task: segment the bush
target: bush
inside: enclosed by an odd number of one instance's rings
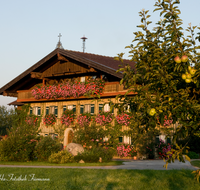
[[[102,162],[107,162],[111,161],[114,155],[115,152],[116,151],[110,148],[106,148],[98,147],[97,148],[93,148],[89,150],[86,150],[82,153],[77,154],[79,155],[74,156],[75,161],[78,162],[81,160],[82,160],[86,163],[92,163],[99,162],[99,158],[102,158]]]
[[[49,158],[49,162],[52,163],[62,163],[60,164],[65,163],[71,163],[75,162],[74,159],[74,158],[68,151],[64,150],[61,151],[57,153],[53,153]]]
[[[196,153],[192,151],[189,151],[187,154],[189,158],[190,156],[190,159],[198,159],[199,157],[200,156]]]
[[[55,153],[61,150],[61,146],[60,143],[55,140],[54,140],[49,136],[45,137],[41,137],[40,141],[38,143],[35,148],[36,156],[37,157],[39,161],[47,161],[49,157],[52,153]]]
[[[3,139],[0,143],[0,160],[3,161],[28,161],[33,160],[35,156],[34,152],[37,140],[38,140],[36,136],[28,134],[23,134],[25,135],[21,135],[21,137],[17,136],[8,136],[8,137]]]
[[[28,111],[29,106],[22,106],[22,110],[16,110],[12,118],[12,126],[9,132],[9,129],[8,132],[8,136],[3,138],[3,139],[0,143],[0,160],[3,161],[26,161],[33,160],[35,156],[35,152],[34,151],[36,144],[38,140],[37,134],[38,132],[38,125],[34,125],[26,123],[26,119]]]
[[[159,158],[167,158],[167,152],[171,151],[171,147],[172,148],[170,144],[169,143],[167,144],[162,140],[160,138],[157,148],[157,152],[159,156]],[[170,154],[169,156],[171,156]]]

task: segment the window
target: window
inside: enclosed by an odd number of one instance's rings
[[[55,114],[56,118],[58,115],[58,106],[49,106],[51,107],[46,107],[46,115],[49,114]]]
[[[80,114],[85,113],[89,113],[94,114],[94,104],[87,104],[85,105],[80,105]]]
[[[34,107],[32,108],[31,106],[30,110],[30,114],[35,114],[33,115],[41,116],[41,108],[39,107]]]
[[[107,102],[106,104],[99,104],[99,112],[103,111],[104,112],[110,112],[110,106]],[[112,109],[112,113],[114,113],[114,109]]]
[[[70,110],[73,110],[73,113],[76,114],[76,105],[64,105],[63,108],[63,113],[66,109]]]
[[[85,75],[84,77],[80,77],[80,82],[85,82]]]
[[[125,112],[129,112],[130,110],[130,104],[128,104],[124,106],[124,110]]]

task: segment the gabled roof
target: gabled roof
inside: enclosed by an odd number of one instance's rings
[[[39,72],[45,69],[44,65],[49,63],[53,61],[54,59],[58,57],[58,53],[59,54],[67,58],[69,58],[84,64],[92,67],[96,69],[104,72],[119,78],[122,78],[122,73],[116,73],[121,63],[119,61],[115,61],[113,57],[109,57],[93,54],[86,53],[73,51],[61,49],[57,48],[38,62],[31,67],[15,78],[0,89],[0,95],[2,95],[4,91],[11,89],[16,85],[24,82],[27,81],[27,82],[31,80],[30,73],[33,72]],[[131,65],[134,69],[134,62],[132,62],[128,60],[124,60],[124,63]]]

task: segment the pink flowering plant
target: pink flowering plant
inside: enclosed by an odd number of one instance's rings
[[[36,86],[31,92],[34,98],[37,99],[51,99],[66,98],[71,97],[78,98],[76,97],[91,95],[91,94],[96,95],[102,94],[104,88],[105,82],[100,79],[92,79],[85,82],[77,82],[79,81],[71,82],[65,82],[61,84],[55,85]]]
[[[32,115],[28,115],[25,120],[25,121],[28,125],[35,126],[37,125],[38,117],[39,116]]]
[[[46,114],[44,118],[43,117],[43,122],[46,126],[50,126],[54,125],[57,119],[55,115],[53,114]]]
[[[167,159],[168,154],[166,153],[169,152],[170,152],[172,147],[170,143],[166,144],[163,140],[160,139],[158,145],[157,152],[159,156],[159,158],[163,158]],[[170,154],[169,156],[171,156]]]
[[[164,124],[162,124],[166,127],[170,126],[173,122],[173,121],[172,117],[171,119],[166,118],[168,117],[166,115],[164,118]]]
[[[124,125],[128,126],[130,124],[130,120],[131,118],[129,114],[125,113],[120,113],[122,114],[118,114],[116,117],[116,121],[119,123],[117,124]]]
[[[110,124],[113,120],[113,113],[109,112],[100,112],[96,117],[95,119],[96,123],[101,125],[104,126]]]
[[[66,109],[63,113],[61,117],[61,124],[63,124],[68,127],[73,124],[74,120],[74,114],[73,110],[70,110]]]
[[[118,147],[117,145],[117,155],[121,157],[130,157],[128,156],[132,157],[137,155],[137,153],[136,149],[132,146],[127,144],[121,144],[120,142]]]
[[[81,127],[89,126],[92,120],[92,117],[90,113],[82,113],[84,114],[80,114],[77,118],[77,124]]]

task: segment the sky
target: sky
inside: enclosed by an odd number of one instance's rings
[[[141,24],[138,12],[143,9],[148,10],[151,16],[149,20],[153,22],[152,28],[160,18],[158,12],[153,12],[156,0],[70,0],[0,0],[0,88],[2,87],[54,50],[58,41],[58,36],[61,32],[61,43],[65,49],[77,51],[82,51],[82,41],[80,38],[84,36],[88,38],[86,41],[86,52],[107,56],[115,56],[119,53],[125,53],[124,58],[128,58],[128,49],[124,48],[131,44],[134,37],[133,32],[138,31],[137,25]],[[199,12],[200,0],[181,0],[179,7],[181,11],[180,17],[183,21],[183,28],[186,29],[189,22],[200,27]],[[17,99],[0,95],[0,106],[12,107],[6,105]]]

